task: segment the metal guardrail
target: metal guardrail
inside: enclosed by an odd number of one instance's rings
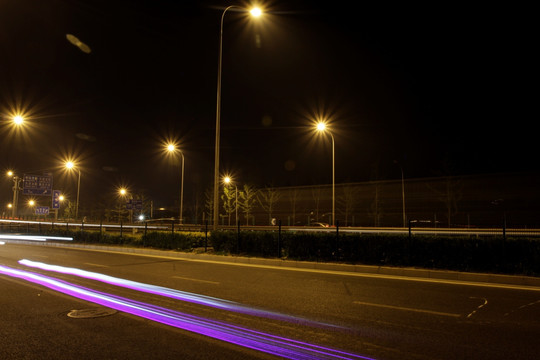
[[[276,226],[220,226],[219,230],[240,231],[271,231],[314,232],[336,232],[345,233],[378,234],[426,235],[467,236],[473,236],[478,237],[483,236],[540,237],[540,229],[516,228],[447,228],[415,227],[411,226],[407,228],[401,227],[353,227],[289,226],[274,225]],[[165,223],[159,225],[146,223],[133,224],[129,223],[91,223],[72,221],[59,222],[4,219],[0,219],[0,232],[7,230],[11,232],[27,233],[48,229],[60,228],[82,230],[87,229],[98,230],[106,232],[115,232],[130,231],[134,233],[151,230],[152,231],[183,232],[189,231],[194,232],[210,232],[208,225],[191,224]]]

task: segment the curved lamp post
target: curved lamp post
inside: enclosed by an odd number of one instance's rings
[[[223,32],[223,25],[226,12],[232,8],[237,8],[245,11],[246,9],[235,5],[231,5],[224,9],[221,18],[220,26],[219,49],[218,72],[217,87],[216,110],[216,127],[215,150],[214,186],[213,207],[213,230],[217,229],[219,218],[218,214],[219,210],[219,198],[218,194],[219,190],[219,167],[220,145],[220,115],[221,93],[222,65]],[[249,11],[252,16],[257,17],[263,14],[259,8],[254,8]]]
[[[332,142],[332,224],[330,225],[334,226],[335,224],[335,143],[333,135],[327,128],[325,123],[324,122],[321,122],[317,123],[317,130],[321,132],[328,132],[331,138]]]
[[[183,197],[184,177],[184,167],[185,159],[182,151],[180,150],[179,150],[182,159],[181,170],[181,179],[180,200],[179,222],[181,225],[183,222]],[[176,146],[173,144],[168,144],[167,146],[167,150],[171,153],[176,151]]]
[[[77,168],[75,168],[75,166],[74,162],[70,161],[67,161],[65,164],[66,168],[70,170],[73,169],[77,170],[78,174],[77,196],[76,201],[76,206],[75,219],[78,219],[79,199],[80,191],[81,171]]]

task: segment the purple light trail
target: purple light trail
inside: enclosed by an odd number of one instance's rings
[[[79,276],[84,278],[98,281],[117,286],[139,291],[158,295],[197,304],[245,314],[255,316],[270,318],[277,320],[306,324],[314,326],[319,326],[335,328],[340,328],[339,326],[317,322],[302,318],[260,309],[256,309],[231,301],[221,299],[163,287],[149,284],[142,283],[79,269],[54,265],[23,259],[18,262],[26,266],[59,273]]]
[[[245,328],[180,312],[93,290],[54,278],[35,273],[0,265],[0,273],[25,280],[74,297],[164,324],[263,352],[290,359],[304,360],[327,359],[372,359],[367,357],[338,350],[303,342]]]

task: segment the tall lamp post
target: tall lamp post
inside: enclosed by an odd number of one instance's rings
[[[335,143],[333,135],[327,128],[326,124],[324,122],[321,122],[317,123],[317,130],[321,132],[328,132],[331,138],[332,142],[332,224],[330,225],[334,226],[335,224]]]
[[[129,199],[132,200],[133,198],[133,196],[129,193],[128,193],[127,189],[123,188],[122,188],[120,189],[119,190],[119,194],[123,197],[127,197],[125,196],[129,195]],[[130,207],[129,212],[130,215],[129,220],[131,224],[133,221],[133,211],[132,207]]]
[[[231,5],[224,9],[221,18],[220,26],[219,49],[218,72],[216,106],[216,127],[215,150],[214,186],[213,207],[213,229],[216,230],[218,225],[219,217],[218,213],[219,209],[219,198],[218,194],[219,190],[219,168],[220,146],[220,115],[221,93],[222,71],[223,28],[224,19],[226,12],[232,8],[237,8],[245,11],[246,9],[235,5]],[[254,8],[249,11],[252,16],[257,17],[263,14],[259,8]]]
[[[75,168],[75,166],[74,162],[70,161],[67,161],[65,164],[66,168],[70,170],[73,169],[77,170],[78,174],[77,191],[76,206],[75,219],[78,219],[79,199],[80,191],[81,171],[77,168]]]
[[[13,200],[11,209],[12,213],[12,217],[14,220],[17,216],[18,198],[20,187],[20,182],[23,180],[19,177],[14,175],[13,171],[8,171],[7,174],[8,176],[12,177],[14,185],[13,186]]]
[[[238,225],[238,193],[237,184],[235,184],[235,224]],[[232,181],[231,177],[227,176],[223,179],[226,184],[230,184]]]
[[[180,200],[180,206],[179,219],[179,223],[182,224],[183,222],[183,198],[184,178],[184,169],[185,159],[182,151],[180,150],[179,149],[181,156],[182,160],[181,167],[181,179]],[[167,150],[171,153],[176,151],[176,146],[173,144],[168,144],[167,146]]]

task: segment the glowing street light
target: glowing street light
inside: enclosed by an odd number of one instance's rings
[[[321,121],[317,123],[316,127],[317,131],[324,132],[328,132],[331,138],[332,142],[332,224],[330,225],[334,226],[335,224],[335,145],[334,138],[332,134],[327,128],[327,127],[326,123]]]
[[[181,169],[181,179],[180,200],[180,206],[179,221],[181,225],[183,222],[183,198],[184,178],[184,167],[185,161],[183,153],[181,150],[177,150],[180,152],[182,160]],[[167,147],[167,151],[171,152],[169,153],[174,153],[176,150],[176,146],[173,144],[168,144]]]
[[[218,225],[219,218],[218,214],[219,210],[219,198],[218,194],[219,184],[219,165],[220,143],[220,116],[221,94],[222,68],[223,38],[223,25],[226,12],[232,8],[237,8],[246,12],[247,9],[238,6],[232,5],[224,9],[221,18],[220,28],[219,47],[218,75],[217,84],[216,118],[216,128],[215,151],[214,187],[213,206],[213,229],[216,230]],[[261,8],[252,8],[249,13],[254,17],[258,17],[261,16],[262,12]]]
[[[24,120],[23,116],[21,115],[15,115],[13,118],[13,123],[14,121],[15,125],[19,125],[18,126],[23,124]]]
[[[78,171],[78,182],[77,191],[76,210],[75,217],[77,220],[78,216],[79,202],[80,188],[81,172],[72,161],[68,161],[65,163],[65,167],[69,170],[74,169]]]

